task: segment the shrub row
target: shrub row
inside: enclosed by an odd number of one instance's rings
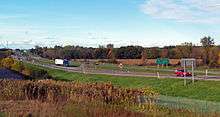
[[[4,58],[0,60],[0,66],[4,68],[12,70],[20,74],[24,74],[22,75],[29,77],[27,78],[36,79],[49,79],[53,78],[48,74],[48,72],[42,69],[33,69],[29,67],[25,66],[23,62],[16,60],[12,58]]]

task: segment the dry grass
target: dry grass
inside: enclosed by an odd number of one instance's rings
[[[138,97],[145,95],[149,95],[150,97],[154,97],[158,94],[149,89],[124,89],[115,87],[109,83],[89,83],[67,82],[55,81],[51,80],[33,81],[27,81],[5,80],[0,80],[0,112],[5,112],[7,116],[43,116],[68,116],[76,114],[79,115],[86,114],[82,116],[100,116],[107,115],[110,117],[113,115],[123,117],[144,116],[145,114],[139,112],[131,111],[132,108],[129,108],[139,103]],[[143,107],[151,109],[152,105]],[[151,103],[154,102],[151,100],[147,100]]]
[[[153,91],[149,88],[141,89],[126,89],[115,87],[110,83],[89,83],[69,82],[55,81],[51,80],[31,81],[24,81],[0,80],[0,112],[4,112],[6,116],[13,117],[33,116],[36,117],[104,117],[138,117],[151,116],[155,117],[174,116],[184,116],[191,117],[196,116],[201,117],[208,115],[205,113],[196,113],[184,110],[172,110],[165,108],[157,107],[154,103],[154,98],[156,98],[158,94]],[[139,102],[141,101],[139,97],[145,95],[152,97],[146,100],[146,103],[140,104]],[[218,113],[213,113],[208,116],[215,117],[219,116]]]

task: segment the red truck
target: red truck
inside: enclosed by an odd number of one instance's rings
[[[177,68],[175,71],[176,76],[183,77],[185,76],[188,77],[192,76],[192,73],[187,71],[186,69],[185,73],[183,68]]]

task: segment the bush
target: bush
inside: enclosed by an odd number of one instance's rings
[[[29,68],[25,67],[24,68],[21,73],[26,76],[30,76],[31,74],[31,70]]]
[[[34,79],[51,79],[52,78],[46,70],[38,69],[34,69],[36,70],[32,70],[30,76]]]
[[[2,59],[1,63],[3,67],[8,68],[6,69],[11,69],[11,68],[14,63],[14,59],[12,58],[5,58],[3,59]]]
[[[11,67],[11,70],[18,71],[16,72],[22,73],[23,69],[24,71],[24,66],[22,62],[18,61],[14,61],[14,63]]]
[[[0,59],[0,68],[3,67],[2,64],[2,59]]]

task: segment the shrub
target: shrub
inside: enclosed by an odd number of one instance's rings
[[[2,64],[2,59],[0,59],[0,68],[3,67]]]
[[[14,61],[14,63],[11,67],[11,70],[18,71],[16,72],[22,73],[23,69],[24,71],[24,66],[22,62],[18,61]]]
[[[11,67],[14,63],[14,59],[12,58],[4,58],[1,62],[3,67],[8,68],[6,69],[11,69]]]
[[[26,76],[30,76],[31,74],[31,70],[29,68],[25,67],[24,68],[21,73]]]
[[[36,70],[32,70],[30,76],[31,77],[34,79],[51,79],[51,77],[47,71],[42,69],[34,69]]]

